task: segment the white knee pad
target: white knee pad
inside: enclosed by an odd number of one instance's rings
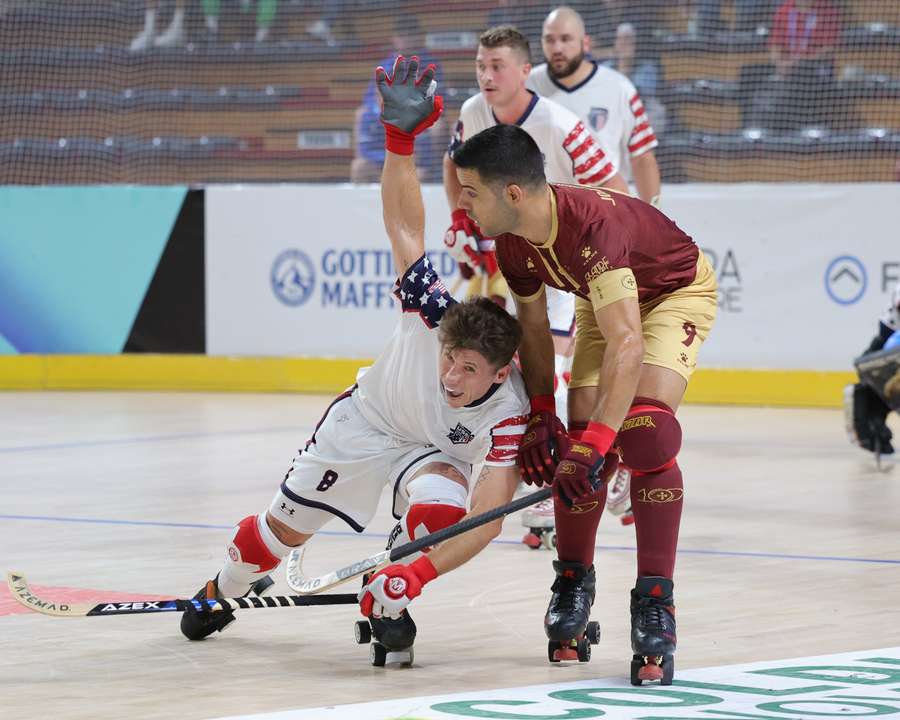
[[[453,524],[465,515],[468,492],[465,486],[445,476],[436,474],[424,474],[413,479],[407,485],[408,507],[391,536],[389,547],[401,545]]]

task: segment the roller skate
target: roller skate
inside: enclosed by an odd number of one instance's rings
[[[561,561],[557,560],[552,563],[557,576],[551,588],[552,594],[545,618],[545,631],[549,640],[548,647],[548,658],[550,662],[571,661],[588,662],[591,655],[591,645],[599,644],[600,634],[599,624],[594,621],[588,621],[595,594],[595,572],[593,566],[588,570],[582,563]]]
[[[522,542],[533,550],[542,547],[553,550],[556,546],[556,535],[555,526],[554,503],[552,497],[525,509],[522,516],[522,524],[529,529]]]
[[[370,616],[367,620],[360,620],[355,623],[355,637],[358,644],[370,644],[370,661],[373,666],[382,667],[388,664],[399,664],[403,666],[411,666],[414,660],[413,644],[416,636],[417,628],[407,609],[402,612],[398,618]]]
[[[190,640],[198,641],[217,631],[221,632],[235,620],[234,612],[229,609],[211,610],[199,610],[192,606],[182,614],[180,628],[184,636]],[[215,579],[209,581],[193,598],[197,600],[212,599],[220,599],[224,597],[219,593],[217,585],[218,574]],[[270,576],[265,576],[253,584],[244,597],[252,593],[258,596],[264,595],[275,583]]]
[[[618,516],[622,525],[630,525],[634,523],[634,517],[631,506],[630,493],[631,470],[620,464],[615,474],[608,484],[608,490],[606,504],[606,509],[614,515]]]
[[[672,685],[674,671],[674,653],[676,646],[676,627],[673,600],[673,580],[661,577],[647,576],[637,578],[635,587],[631,592],[631,638],[633,654],[630,677],[631,684],[639,686],[645,681],[659,681],[660,685]]]

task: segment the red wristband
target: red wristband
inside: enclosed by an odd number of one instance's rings
[[[580,441],[592,445],[600,455],[606,455],[613,443],[617,434],[617,431],[604,424],[591,421],[586,429],[581,436]]]
[[[427,583],[435,579],[438,575],[435,567],[427,555],[423,555],[409,565],[410,568],[421,582],[423,586]]]
[[[547,411],[551,412],[555,414],[556,408],[555,397],[552,395],[539,395],[531,398],[530,404],[532,413]]]
[[[414,151],[415,137],[413,134],[407,133],[390,124],[383,123],[385,128],[385,149],[388,151],[398,155],[412,155]]]

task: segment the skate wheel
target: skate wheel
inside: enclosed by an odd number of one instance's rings
[[[548,658],[551,663],[559,662],[559,660],[556,656],[556,653],[559,649],[559,643],[555,641],[549,641],[548,646]]]
[[[620,521],[623,526],[627,526],[631,525],[635,522],[633,513],[627,512],[620,517]]]
[[[555,530],[551,530],[544,533],[541,538],[541,544],[547,549],[552,550],[556,548],[557,544],[557,536]]]
[[[387,652],[385,647],[379,643],[377,642],[371,644],[370,649],[370,660],[372,665],[376,667],[384,667],[387,656]]]
[[[672,684],[674,675],[674,658],[671,654],[663,657],[662,665],[663,675],[660,681],[660,685],[666,686]]]
[[[359,644],[366,644],[370,643],[372,637],[371,626],[369,622],[364,620],[355,622],[354,632],[356,641]]]
[[[591,644],[587,637],[583,637],[578,640],[576,651],[578,662],[588,662],[591,657]]]
[[[526,545],[532,549],[539,549],[542,543],[541,539],[538,535],[533,532],[529,532],[522,538],[522,543]]]
[[[630,672],[630,681],[633,686],[642,686],[642,680],[640,677],[640,672],[644,665],[643,657],[635,655],[631,661]]]
[[[590,621],[586,627],[585,635],[589,642],[594,645],[599,644],[601,635],[599,623],[595,621]]]

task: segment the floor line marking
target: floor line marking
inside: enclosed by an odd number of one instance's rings
[[[821,561],[900,565],[900,559],[864,558],[841,556],[824,556],[781,553],[679,548],[678,554],[687,555],[700,555],[798,560]],[[142,526],[161,527],[174,527],[192,529],[205,529],[228,530],[235,526],[229,525],[110,519],[0,514],[0,520],[16,520]],[[320,531],[315,534],[326,536],[388,538],[388,533],[359,533],[347,531]],[[596,545],[596,549],[602,551],[636,551],[636,546]],[[491,544],[514,545],[522,544],[520,540],[495,539]]]

